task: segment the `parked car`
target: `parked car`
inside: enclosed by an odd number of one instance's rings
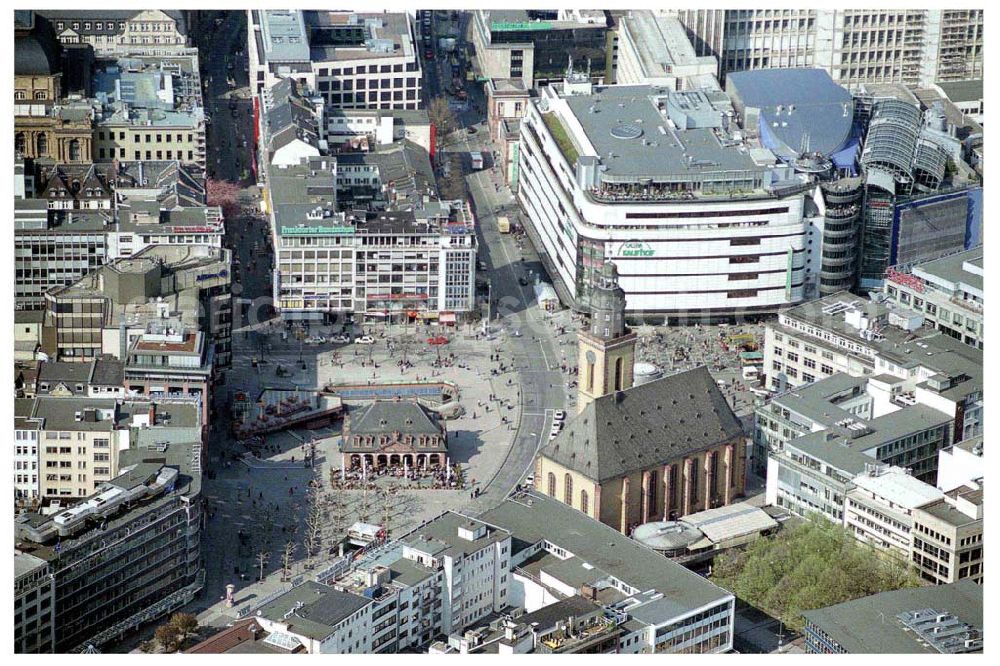
[[[430,345],[443,345],[449,343],[449,339],[445,336],[434,336],[427,339],[427,343]]]
[[[534,473],[529,473],[525,479],[525,484],[531,486],[533,486],[535,477]]]
[[[375,339],[369,335],[365,335],[354,338],[354,344],[359,344],[370,345],[375,343]]]
[[[485,261],[481,260],[477,262],[477,266],[480,271],[485,271],[488,269]]]
[[[349,336],[345,335],[336,335],[331,338],[331,342],[338,344],[345,344],[351,341]]]
[[[562,410],[555,410],[553,414],[553,421],[561,423],[565,420],[565,412]]]

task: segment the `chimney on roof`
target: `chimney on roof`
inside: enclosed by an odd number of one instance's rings
[[[155,403],[151,402],[149,408],[148,414],[150,427],[151,426],[155,425],[156,417],[156,410]]]
[[[623,402],[624,400],[624,391],[618,390],[615,393],[615,402],[619,404]]]

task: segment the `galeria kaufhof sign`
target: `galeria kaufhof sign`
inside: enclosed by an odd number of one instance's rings
[[[655,251],[648,243],[640,242],[628,242],[620,245],[617,254],[618,257],[651,257],[655,256]]]

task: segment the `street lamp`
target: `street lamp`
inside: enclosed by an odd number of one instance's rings
[[[304,330],[300,324],[295,330],[295,335],[299,342],[300,343],[298,360],[301,364],[303,361],[303,342],[305,335]]]
[[[487,278],[487,312],[485,332],[488,335],[490,331],[492,316],[492,282],[491,278]]]

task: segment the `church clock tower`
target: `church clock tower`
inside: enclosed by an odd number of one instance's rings
[[[592,290],[591,301],[591,317],[589,326],[578,333],[579,367],[577,409],[578,414],[596,398],[615,391],[624,390],[632,386],[635,355],[636,335],[626,327],[624,318],[625,296],[623,289],[619,286],[617,269],[613,262],[606,262]]]

